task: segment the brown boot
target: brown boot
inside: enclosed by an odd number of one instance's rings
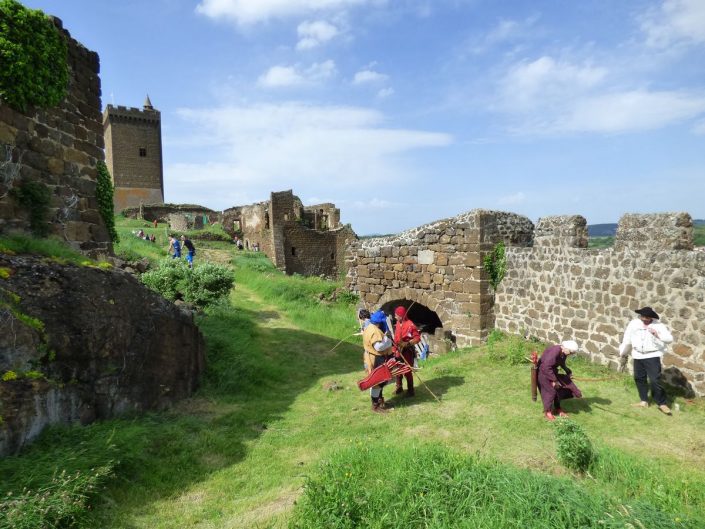
[[[372,405],[372,410],[373,412],[383,414],[388,413],[388,410],[382,407],[381,407],[379,402],[373,402]]]
[[[394,409],[394,407],[386,403],[384,397],[380,397],[379,400],[379,407],[383,409],[388,411]]]

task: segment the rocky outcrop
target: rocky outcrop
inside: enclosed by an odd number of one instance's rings
[[[66,265],[37,257],[0,255],[0,374],[4,379],[0,384],[0,455],[15,452],[50,424],[79,422],[88,423],[130,412],[162,409],[195,391],[204,366],[204,342],[190,312],[179,308],[146,288],[128,273],[85,266]]]

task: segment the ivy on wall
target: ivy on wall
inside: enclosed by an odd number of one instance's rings
[[[66,94],[69,76],[67,61],[67,45],[63,36],[48,17],[40,10],[28,9],[15,0],[0,0],[0,98],[17,110],[24,112],[29,105],[44,107],[52,107],[61,102]]]
[[[24,181],[18,186],[14,187],[11,191],[12,195],[19,204],[29,211],[30,217],[30,227],[35,236],[41,237],[45,237],[49,231],[48,218],[49,206],[51,198],[51,192],[45,184],[35,181]]]
[[[110,236],[111,240],[115,243],[119,242],[119,237],[115,228],[114,215],[114,190],[111,177],[108,169],[106,165],[102,160],[97,163],[97,181],[96,196],[100,213],[103,219]]]
[[[506,272],[506,263],[505,246],[503,242],[498,242],[491,252],[483,257],[483,265],[489,276],[489,281],[495,291],[504,277]]]

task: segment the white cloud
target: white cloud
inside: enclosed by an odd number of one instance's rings
[[[379,210],[386,209],[400,205],[400,204],[395,202],[389,201],[385,199],[381,199],[377,197],[371,199],[366,201],[355,201],[351,204],[354,209],[365,210]]]
[[[390,87],[380,89],[377,94],[377,97],[381,99],[386,98],[394,94],[394,89]]]
[[[482,36],[473,38],[468,45],[470,52],[476,55],[484,53],[488,51],[495,46],[529,36],[535,33],[535,25],[539,18],[538,16],[532,16],[522,20],[501,19],[489,32]]]
[[[378,83],[386,81],[389,77],[387,75],[368,69],[367,69],[356,72],[352,83],[357,84]]]
[[[508,115],[513,124],[510,128],[515,132],[522,134],[599,133],[623,133],[656,129],[686,120],[696,118],[705,111],[705,94],[680,91],[657,91],[640,88],[626,89],[620,86],[611,87],[609,83],[609,70],[590,64],[574,64],[565,60],[559,61],[545,56],[530,62],[523,61],[510,67],[499,83],[498,96],[492,108]]]
[[[503,106],[513,110],[530,110],[545,106],[553,106],[557,100],[569,96],[574,97],[600,84],[607,74],[607,70],[587,64],[581,65],[575,65],[565,61],[557,61],[551,57],[545,56],[530,62],[524,61],[512,66],[500,84]]]
[[[355,197],[365,186],[392,178],[413,177],[413,170],[406,166],[404,159],[417,149],[447,146],[452,142],[452,137],[446,134],[416,130],[385,128],[381,125],[386,119],[382,113],[367,108],[340,106],[322,106],[291,102],[279,104],[262,104],[246,107],[230,107],[207,109],[181,109],[178,114],[188,127],[191,137],[168,140],[171,146],[189,145],[191,149],[203,147],[208,149],[207,159],[219,161],[171,165],[167,170],[170,186],[174,191],[191,189],[191,196],[175,196],[169,199],[200,202],[223,208],[244,202],[234,202],[233,193],[247,189],[249,200],[262,200],[271,190],[295,188],[302,196],[311,196],[323,188],[332,195]]]
[[[211,18],[226,18],[242,25],[247,25],[265,21],[270,19],[294,16],[307,16],[314,13],[338,11],[353,7],[367,4],[384,3],[384,0],[202,0],[196,7],[197,12]]]
[[[259,77],[258,84],[263,87],[270,88],[274,88],[291,87],[319,83],[335,75],[337,71],[334,60],[328,60],[321,63],[314,63],[307,68],[301,69],[297,66],[273,66],[266,72]]]
[[[705,0],[664,0],[660,7],[649,10],[642,18],[642,28],[646,33],[648,44],[656,47],[666,47],[677,42],[688,42],[701,44],[705,43]]]
[[[303,22],[298,26],[297,31],[299,38],[296,48],[299,50],[306,50],[314,48],[329,41],[339,35],[340,31],[335,25],[323,20],[318,20],[313,22],[307,21]]]
[[[520,204],[526,201],[526,197],[525,193],[520,191],[513,194],[500,197],[497,201],[498,205],[505,206],[512,206]]]
[[[282,87],[299,85],[304,83],[304,78],[297,71],[295,67],[291,66],[273,66],[264,74],[258,79],[258,84],[265,87]]]
[[[566,115],[558,117],[553,128],[558,131],[575,132],[594,132],[621,133],[656,129],[693,118],[705,112],[705,96],[679,92],[662,91],[654,92],[635,90],[593,96],[578,100]]]

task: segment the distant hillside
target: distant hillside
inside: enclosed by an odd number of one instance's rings
[[[596,237],[615,236],[617,228],[617,223],[607,223],[603,224],[599,224],[587,225],[589,237]]]
[[[603,224],[598,224],[588,225],[588,233],[589,237],[600,237],[615,236],[617,228],[617,223],[605,223]],[[694,226],[705,226],[705,219],[694,219],[693,222]]]

